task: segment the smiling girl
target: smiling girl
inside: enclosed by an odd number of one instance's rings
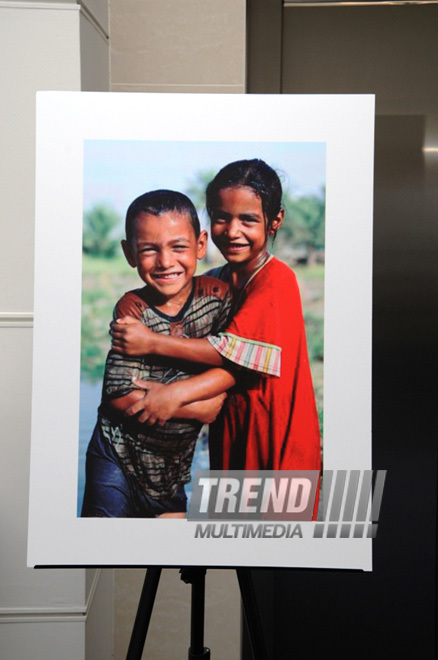
[[[223,333],[203,339],[174,338],[149,332],[127,317],[112,325],[113,349],[121,353],[165,355],[228,369],[236,378],[236,385],[231,389],[216,422],[210,426],[210,469],[285,470],[320,470],[321,458],[319,426],[308,358],[300,296],[295,274],[288,266],[268,253],[268,238],[274,238],[283,221],[282,190],[278,174],[261,159],[231,162],[219,172],[207,188],[207,208],[211,221],[211,233],[213,241],[227,261],[226,266],[209,273],[230,284],[233,292],[233,304],[231,320]],[[136,386],[146,389],[145,396],[126,412],[130,415],[139,415],[140,421],[161,423],[173,415],[178,406],[217,395],[223,387],[219,369],[213,369],[180,383],[161,385],[137,381]]]

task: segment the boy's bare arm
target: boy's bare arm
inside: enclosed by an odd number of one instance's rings
[[[206,338],[178,338],[151,331],[142,323],[131,317],[125,317],[111,323],[112,349],[117,353],[134,356],[151,355],[158,355],[181,359],[213,366],[223,366],[223,358],[211,345]]]
[[[168,384],[163,384],[152,381],[144,381],[138,380],[134,381],[135,385],[147,391],[147,396],[137,401],[125,411],[128,416],[139,414],[138,420],[150,424],[157,422],[161,424],[171,418],[180,416],[179,412],[191,404],[208,400],[220,395],[235,384],[235,377],[229,372],[223,369],[215,368],[193,377]]]
[[[216,418],[221,408],[226,397],[226,393],[221,393],[206,400],[198,401],[184,405],[184,404],[175,409],[175,413],[171,416],[181,419],[195,419],[205,424],[212,423]],[[126,395],[110,400],[109,405],[115,410],[122,413],[126,413],[134,404],[139,404],[139,410],[143,410],[148,393],[145,389],[134,389]],[[154,381],[153,385],[158,384]]]
[[[133,389],[127,394],[123,396],[106,401],[108,405],[113,409],[122,413],[123,413],[127,410],[133,405],[142,399],[145,395],[144,391],[137,389]]]
[[[209,424],[213,422],[219,413],[226,398],[226,393],[223,393],[203,401],[197,401],[180,407],[175,413],[175,417],[181,419],[195,419],[205,424]]]

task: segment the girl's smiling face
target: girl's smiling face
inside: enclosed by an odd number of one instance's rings
[[[219,191],[219,203],[212,213],[211,222],[211,235],[213,241],[229,264],[236,269],[243,270],[249,273],[256,269],[266,252],[266,248],[269,235],[275,234],[281,224],[284,214],[283,210],[273,219],[269,223],[263,211],[261,198],[252,188],[245,186],[233,186]]]

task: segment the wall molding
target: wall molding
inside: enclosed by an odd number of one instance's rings
[[[34,316],[33,312],[0,312],[0,327],[33,327],[34,323]]]
[[[32,2],[9,0],[0,0],[0,8],[16,9],[43,10],[55,10],[59,11],[62,10],[75,11],[79,12],[81,8],[76,2],[61,3],[41,2]]]
[[[23,623],[47,623],[86,622],[88,616],[90,611],[97,588],[99,579],[101,574],[101,569],[96,569],[87,599],[84,605],[79,605],[52,607],[20,607],[0,608],[0,624]]]
[[[89,8],[84,0],[79,0],[65,3],[59,2],[33,2],[17,0],[0,0],[0,9],[40,10],[71,11],[82,13],[86,19],[90,22],[105,39],[109,41],[109,36],[108,32]]]

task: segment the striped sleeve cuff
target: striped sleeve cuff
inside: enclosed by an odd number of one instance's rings
[[[269,375],[279,377],[281,372],[281,347],[261,342],[239,337],[230,333],[219,333],[219,336],[209,336],[208,339],[210,343],[223,357],[240,366],[260,372]]]

